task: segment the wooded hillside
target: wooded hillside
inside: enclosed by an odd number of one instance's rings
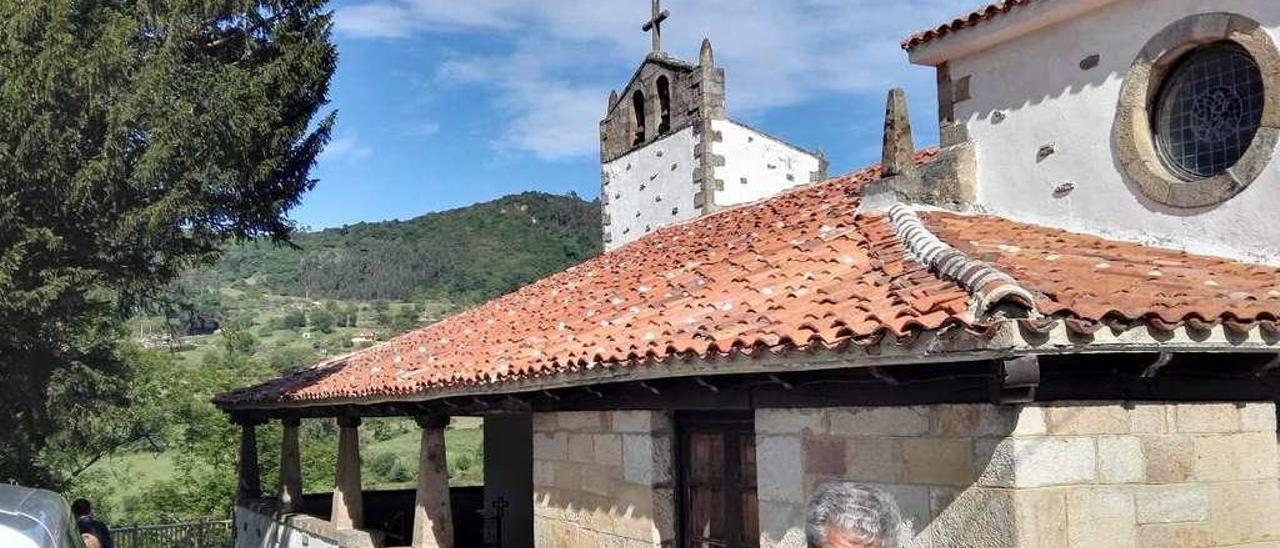
[[[263,244],[238,245],[230,249],[219,266],[218,277],[224,285],[259,284],[270,293],[317,298],[365,300],[431,298],[443,299],[458,303],[476,302],[499,295],[546,275],[578,263],[602,251],[599,202],[586,202],[577,197],[528,192],[458,209],[425,215],[411,220],[358,224],[295,236],[296,249]]]

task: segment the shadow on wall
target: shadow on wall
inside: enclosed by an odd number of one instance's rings
[[[762,548],[803,546],[806,502],[820,483],[833,479],[876,485],[893,496],[912,535],[903,546],[996,547],[1057,545],[1114,546],[1129,538],[1150,545],[1170,546],[1174,538],[1194,538],[1196,546],[1226,546],[1260,541],[1280,535],[1280,526],[1271,517],[1280,501],[1276,467],[1275,412],[1273,404],[1092,402],[1013,406],[977,404],[813,410],[763,410],[758,413]],[[786,462],[787,450],[801,457]]]
[[[1052,150],[1054,136],[1077,150],[1106,147],[1115,173],[1119,172],[1130,197],[1145,211],[1182,218],[1197,217],[1226,203],[1174,207],[1150,198],[1139,183],[1124,169],[1121,151],[1127,149],[1126,143],[1118,142],[1115,121],[1122,83],[1148,43],[1165,44],[1164,35],[1172,29],[1191,28],[1182,16],[1206,9],[1187,2],[1161,10],[1133,8],[1137,3],[1120,2],[1101,8],[1078,19],[996,47],[975,57],[952,62],[950,77],[958,98],[955,107],[959,121],[970,123],[974,134],[1003,132],[993,128],[1008,126],[1007,140],[996,139],[1000,157],[1035,153],[1035,147],[1044,144]],[[1076,187],[1069,181],[1051,181],[1053,198],[1064,198]],[[1037,106],[1055,101],[1062,110],[1032,114]],[[1003,149],[1019,142],[1036,142],[1029,151]],[[1103,126],[1108,129],[1106,141],[1090,129]],[[1126,32],[1099,31],[1104,26]],[[1101,157],[1089,156],[1091,162],[1101,161]],[[1015,163],[1030,162],[1025,157]],[[1251,11],[1242,5],[1240,11]]]
[[[581,491],[575,492],[538,490],[535,495],[535,536],[538,546],[552,548],[570,548],[604,546],[630,542],[645,546],[658,546],[664,536],[656,525],[654,509],[654,490],[637,489],[630,493],[623,491],[613,494],[620,500],[613,500],[603,495],[594,495]]]
[[[663,412],[604,412],[543,413],[534,416],[534,533],[537,547],[569,548],[622,545],[657,546],[674,538],[674,497],[672,472],[671,417]]]
[[[291,548],[305,546],[329,546],[340,542],[341,533],[326,521],[331,517],[332,493],[316,493],[303,496],[303,510],[297,514],[280,515],[275,500],[264,500],[251,505],[257,523],[241,522],[236,546],[247,547],[245,539],[258,539],[259,543],[252,548]],[[361,529],[373,532],[389,546],[407,546],[411,543],[413,512],[416,494],[414,490],[364,491],[365,524]],[[455,545],[461,547],[482,546],[484,542],[483,487],[458,487],[450,489],[455,539]]]
[[[654,510],[661,507],[673,508],[672,489],[632,484],[625,485],[621,475],[602,470],[597,465],[581,465],[577,471],[571,471],[571,465],[565,462],[559,471],[558,479],[570,484],[570,476],[581,476],[582,485],[576,489],[537,487],[534,494],[535,537],[540,547],[557,548],[591,547],[630,542],[658,545],[663,539],[673,539],[673,531],[662,531],[658,524],[663,521]]]

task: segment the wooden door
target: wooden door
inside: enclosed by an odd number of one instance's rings
[[[687,548],[758,548],[759,542],[754,426],[750,414],[710,414],[681,416],[679,425],[682,534],[682,547]]]

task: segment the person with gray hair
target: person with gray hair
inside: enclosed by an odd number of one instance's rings
[[[847,481],[830,481],[821,483],[808,504],[805,530],[809,548],[899,548],[901,519],[899,510],[895,501],[888,493],[879,488]]]

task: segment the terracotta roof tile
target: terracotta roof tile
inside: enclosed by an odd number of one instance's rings
[[[857,188],[879,176],[873,168],[794,191],[764,202],[708,216],[690,223],[669,227],[466,312],[379,345],[260,385],[220,395],[218,402],[331,399],[417,392],[439,387],[492,383],[507,379],[542,376],[570,368],[630,365],[637,360],[694,357],[761,348],[777,351],[797,347],[832,347],[881,335],[906,336],[919,329],[935,329],[952,322],[967,296],[963,288],[928,275],[921,265],[910,263],[883,216],[856,218]]]
[[[661,230],[478,307],[370,348],[217,397],[220,405],[390,397],[603,367],[634,367],[647,360],[696,359],[737,352],[755,355],[809,348],[842,348],[852,344],[875,344],[887,335],[907,342],[922,333],[957,324],[981,333],[987,326],[973,324],[972,294],[913,260],[885,214],[857,215],[860,187],[879,176],[872,168]],[[1043,314],[1067,319],[1080,330],[1096,329],[1104,321],[1169,327],[1190,322],[1262,324],[1274,330],[1280,317],[1280,269],[1123,243],[991,217],[932,212],[920,216],[940,240],[1007,273],[1033,293]],[[921,153],[921,162],[935,152]]]
[[[1038,293],[1037,308],[1046,315],[1078,318],[1094,322],[1140,323],[1154,318],[1167,325],[1178,325],[1193,317],[1210,323],[1274,321],[1280,316],[1280,270],[1273,267],[1247,264],[1226,259],[1114,241],[987,216],[966,216],[937,212],[924,215],[927,225],[940,238],[973,257],[982,259],[1013,275],[1023,286]]]
[[[1025,5],[1030,4],[1040,0],[1000,0],[959,17],[953,19],[939,26],[920,31],[904,39],[901,44],[902,48],[909,51],[919,46],[968,27],[972,27]]]

